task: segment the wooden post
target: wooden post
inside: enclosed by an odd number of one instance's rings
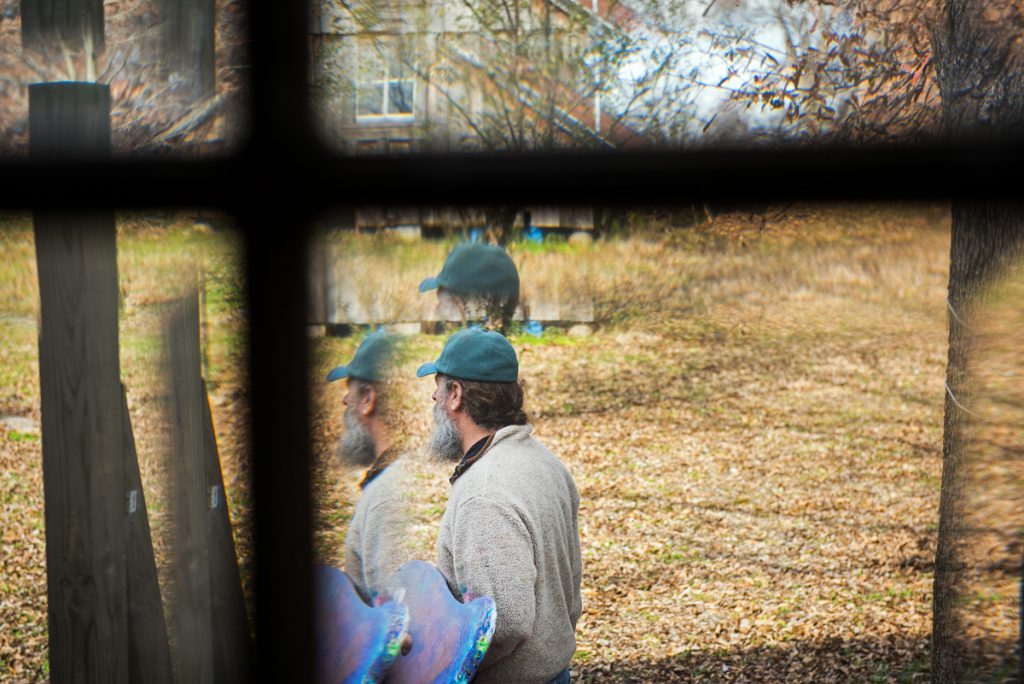
[[[220,463],[212,414],[204,382],[202,403],[205,432],[205,459],[208,490],[211,494],[208,521],[210,552],[210,569],[215,646],[214,659],[217,682],[250,682],[249,667],[251,660],[251,641],[229,511]]]
[[[215,92],[215,9],[213,0],[163,0],[164,39],[163,48],[167,63],[184,79],[194,79],[190,86],[195,99],[211,98]]]
[[[328,243],[326,233],[319,230],[310,241],[309,270],[308,282],[309,286],[307,324],[312,325],[324,325],[328,322],[327,309],[327,299],[326,295],[328,274]]]
[[[41,310],[39,349],[47,566],[50,663],[52,681],[128,681],[123,516],[123,461],[117,326],[117,284],[113,213],[109,212],[63,216],[37,211],[34,216]]]
[[[177,517],[177,549],[179,580],[178,639],[183,681],[249,682],[251,641],[212,416],[199,362],[199,332],[197,292],[179,301],[171,320],[169,339],[171,364],[174,431],[173,438]]]
[[[127,682],[129,675],[124,533],[124,457],[117,314],[118,296],[114,211],[69,212],[35,210],[33,216],[40,296],[39,355],[45,509],[50,671],[52,682]],[[48,84],[30,87],[30,153],[34,159],[53,157],[56,153],[104,155],[109,152],[109,95],[106,86],[85,84]]]
[[[122,385],[122,400],[125,497],[124,535],[126,542],[126,561],[129,643],[129,665],[130,681],[142,684],[159,684],[172,682],[172,671],[165,619],[162,607],[147,510],[138,463],[125,390]]]
[[[168,339],[171,381],[172,458],[175,510],[175,541],[177,581],[177,603],[174,622],[177,636],[180,681],[201,684],[214,681],[212,606],[209,566],[209,531],[207,525],[208,496],[204,448],[205,431],[201,404],[202,388],[200,372],[198,312],[197,295],[178,301],[169,321]]]
[[[108,158],[110,154],[110,95],[108,86],[94,83],[41,83],[29,85],[30,156],[34,159],[99,158]],[[113,230],[113,212],[109,226]]]

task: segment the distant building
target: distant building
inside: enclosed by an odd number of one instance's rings
[[[311,75],[323,135],[342,152],[352,154],[394,154],[483,150],[521,151],[568,148],[632,148],[645,142],[608,107],[602,75],[612,71],[609,61],[617,57],[609,47],[633,19],[626,7],[601,0],[581,4],[572,0],[536,0],[524,3],[518,14],[508,14],[511,6],[498,0],[472,0],[471,4],[429,0],[389,2],[321,0],[315,4],[311,28]],[[362,207],[355,214],[355,228],[384,228],[438,230],[486,228],[484,215],[470,210],[429,210]],[[591,208],[522,207],[515,224],[524,229],[535,227],[546,232],[594,229],[594,214]]]
[[[346,153],[395,154],[420,151],[527,150],[567,148],[627,148],[642,145],[644,140],[610,112],[603,92],[615,55],[612,39],[630,22],[628,9],[599,0],[584,5],[571,0],[534,0],[512,15],[501,0],[472,0],[471,4],[435,0],[382,3],[363,0],[343,4],[335,0],[315,2],[311,28],[312,80],[318,101],[322,132]]]

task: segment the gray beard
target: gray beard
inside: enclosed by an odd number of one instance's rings
[[[376,455],[375,446],[371,432],[356,420],[350,410],[346,409],[344,416],[345,431],[342,435],[339,442],[338,453],[341,462],[348,467],[367,467],[374,462]]]
[[[433,412],[434,422],[434,429],[430,438],[429,451],[433,460],[440,463],[459,462],[463,456],[462,449],[462,440],[454,421],[443,411],[440,400],[434,406]]]

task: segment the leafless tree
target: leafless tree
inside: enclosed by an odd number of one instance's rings
[[[939,99],[925,18],[935,3],[931,0],[856,0],[851,3],[834,3],[827,0],[710,0],[699,14],[668,22],[670,26],[693,24],[685,58],[677,60],[694,66],[689,70],[677,70],[678,90],[700,92],[705,104],[697,109],[697,121],[681,122],[686,143],[827,142],[866,143],[929,139],[939,135]]]

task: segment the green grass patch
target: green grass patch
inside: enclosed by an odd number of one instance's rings
[[[20,432],[16,430],[10,430],[7,434],[8,441],[17,442],[24,442],[29,441],[33,442],[38,441],[42,438],[39,434],[26,432]]]
[[[591,246],[587,244],[570,242],[565,235],[551,233],[545,236],[541,242],[526,240],[515,241],[510,247],[510,251],[514,253],[541,254],[577,254],[587,251]]]
[[[0,312],[26,316],[34,316],[38,305],[38,293],[34,241],[30,217],[26,216],[23,220],[13,220],[0,222],[0,254],[5,255],[0,261]]]
[[[664,564],[689,564],[697,562],[701,560],[700,554],[695,552],[691,549],[684,547],[676,547],[662,553],[660,558]]]
[[[957,597],[957,604],[968,606],[978,606],[997,603],[1004,598],[1000,593],[993,591],[976,591],[963,594]]]
[[[159,332],[130,332],[121,336],[120,342],[122,361],[136,362],[141,359],[154,356],[162,353],[164,342],[164,335]]]
[[[554,326],[545,327],[540,336],[534,335],[524,332],[521,323],[515,322],[508,336],[510,342],[514,345],[541,346],[555,346],[576,347],[588,343],[588,338],[569,336],[565,328]]]

